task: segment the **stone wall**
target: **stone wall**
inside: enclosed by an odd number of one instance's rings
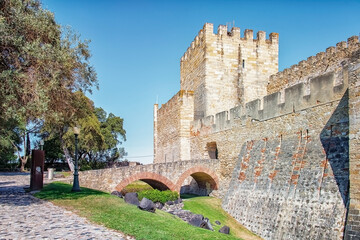
[[[360,110],[360,50],[352,55],[352,64],[350,65],[349,84],[349,114],[350,118],[349,147],[350,157],[349,155],[350,179],[350,197],[348,214],[346,228],[345,240],[351,239],[355,240],[360,238]]]
[[[187,184],[187,179],[191,176],[194,181],[195,179],[199,193],[204,194],[204,193],[208,194],[214,191],[215,193],[220,184],[218,174],[220,165],[218,160],[205,160],[180,161],[165,163],[132,166],[88,171],[81,171],[79,174],[79,181],[81,186],[104,191],[111,192],[116,190],[120,191],[130,183],[137,180],[141,180],[146,182],[155,188],[163,190],[168,189],[180,192],[181,187]]]
[[[220,111],[227,110],[234,106],[266,95],[266,88],[269,76],[278,71],[278,33],[271,33],[267,41],[265,32],[261,31],[257,32],[257,39],[253,39],[253,30],[245,30],[244,37],[240,37],[240,28],[234,27],[229,33],[226,26],[222,25],[218,27],[217,34],[214,35],[213,24],[206,23],[184,55],[181,59],[181,77],[180,81],[181,85],[181,89],[194,91],[194,103],[195,119],[214,114]]]
[[[343,65],[349,64],[352,54],[359,49],[360,49],[360,45],[358,40],[358,36],[354,36],[349,38],[347,42],[343,41],[336,44],[336,47],[330,47],[326,49],[326,52],[321,52],[317,54],[308,58],[307,60],[301,61],[297,64],[293,65],[289,68],[275,74],[270,77],[269,81],[269,85],[267,87],[267,93],[270,94],[277,92],[285,88],[290,86],[295,85],[300,82],[307,83],[311,79],[316,76],[321,75],[327,72],[333,72],[337,73],[339,70],[341,71]]]
[[[208,142],[216,142],[220,163],[220,181],[225,191],[219,191],[217,195],[224,198],[223,207],[242,224],[266,239],[342,239],[346,222],[348,199],[353,210],[348,211],[352,226],[348,224],[349,236],[358,236],[359,217],[359,206],[357,196],[359,190],[358,151],[351,148],[358,148],[357,136],[359,132],[356,117],[352,116],[352,111],[357,113],[358,93],[350,88],[358,85],[359,75],[358,65],[359,57],[356,51],[339,67],[310,78],[305,83],[295,79],[294,84],[280,91],[223,112],[194,121],[191,127],[191,154],[193,158],[207,157],[206,146]],[[349,98],[350,100],[350,118],[355,122],[355,126],[349,125]],[[349,148],[349,128],[353,133]],[[353,83],[348,91],[349,78]],[[350,175],[349,172],[349,154],[350,156]]]
[[[359,151],[360,119],[358,114],[360,105],[359,94],[359,54],[360,44],[356,36],[349,38],[347,42],[341,42],[327,50],[278,73],[278,34],[272,32],[267,40],[263,31],[257,32],[257,39],[253,39],[253,30],[245,30],[244,37],[240,37],[240,28],[232,28],[229,33],[226,26],[219,25],[216,35],[213,31],[213,25],[206,23],[181,59],[181,90],[193,91],[193,102],[187,105],[175,104],[177,95],[166,104],[163,111],[157,111],[156,134],[156,157],[169,153],[172,147],[177,146],[181,160],[186,160],[182,156],[188,156],[193,159],[219,158],[220,166],[217,172],[221,188],[211,194],[223,198],[223,207],[242,224],[266,239],[343,239],[358,239],[360,230],[360,178]],[[174,125],[179,126],[176,135],[171,130]],[[183,129],[181,118],[188,116]],[[187,110],[179,110],[183,105]],[[184,142],[180,142],[180,132]],[[187,112],[183,116],[179,112]],[[189,124],[191,117],[193,122]]]
[[[164,103],[159,110],[157,104],[154,105],[154,163],[167,162],[172,162],[180,160],[190,160],[190,147],[189,136],[190,124],[193,120],[193,92],[191,91],[180,90],[174,97],[165,104]]]

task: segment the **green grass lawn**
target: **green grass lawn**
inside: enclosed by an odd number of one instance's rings
[[[36,197],[53,202],[55,204],[75,212],[81,216],[85,217],[94,222],[136,237],[136,239],[215,239],[239,239],[232,235],[227,235],[191,226],[177,217],[162,211],[158,210],[154,213],[151,213],[139,210],[136,206],[126,204],[124,200],[106,193],[86,188],[82,188],[81,192],[71,193],[72,186],[64,183],[54,182],[44,187],[42,191],[35,194]],[[208,215],[212,222],[216,220],[223,221],[216,215]],[[188,200],[185,204],[189,207],[189,203],[198,201],[194,198]]]
[[[153,189],[150,185],[142,181],[138,180],[139,181],[135,181],[127,185],[122,191],[123,195],[124,194],[131,192],[138,192],[146,190],[150,190]]]
[[[210,197],[195,197],[192,195],[187,194],[180,196],[184,199],[184,209],[192,212],[197,214],[201,214],[209,219],[215,231],[218,231],[222,226],[226,225],[230,227],[230,234],[237,237],[251,240],[256,239],[261,239],[241,225],[232,217],[222,209],[221,204],[221,200],[216,198]],[[214,224],[216,220],[220,221],[221,225]]]

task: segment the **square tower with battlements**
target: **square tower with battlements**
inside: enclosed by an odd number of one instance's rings
[[[254,39],[252,30],[245,29],[243,38],[241,37],[240,28],[234,27],[229,32],[226,26],[222,25],[218,26],[217,34],[214,33],[213,24],[206,23],[185,53],[180,62],[181,73],[180,82],[181,90],[168,102],[162,105],[160,109],[155,104],[154,111],[154,163],[185,160],[190,160],[190,125],[191,121],[221,112],[266,95],[269,76],[278,72],[278,33],[271,33],[267,40],[265,32],[259,31]]]

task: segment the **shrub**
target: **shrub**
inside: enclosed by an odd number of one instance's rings
[[[178,199],[179,196],[177,192],[175,191],[165,190],[167,191],[162,191],[155,189],[151,190],[147,190],[138,192],[138,197],[140,201],[145,197],[148,199],[153,201],[154,202],[158,202],[165,203],[168,201],[173,201],[177,199]]]

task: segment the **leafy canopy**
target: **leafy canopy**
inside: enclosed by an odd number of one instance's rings
[[[16,119],[27,122],[31,121],[46,120],[54,122],[73,117],[76,113],[77,107],[73,105],[75,97],[73,93],[78,90],[90,92],[93,85],[97,86],[96,74],[89,62],[90,54],[88,47],[88,41],[80,41],[79,36],[67,29],[63,30],[55,21],[53,13],[42,8],[40,2],[36,0],[8,0],[0,2],[0,104],[0,111],[3,119]]]

